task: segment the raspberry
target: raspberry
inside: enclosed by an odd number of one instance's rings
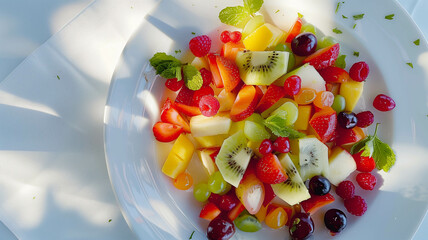
[[[288,153],[290,150],[290,142],[288,137],[279,137],[274,141],[273,146],[273,150],[282,153]]]
[[[197,57],[202,57],[206,55],[207,55],[210,50],[211,46],[211,39],[206,35],[200,35],[202,36],[197,36],[191,39],[189,43],[189,48],[193,54]]]
[[[177,91],[181,89],[181,88],[184,84],[184,81],[183,80],[179,81],[177,81],[177,78],[173,78],[171,79],[167,79],[165,83],[165,86],[169,89],[173,91]]]
[[[214,96],[210,95],[206,95],[202,97],[199,102],[199,108],[203,116],[210,117],[216,115],[220,107],[220,103],[219,102]]]
[[[192,101],[192,105],[198,107],[199,105],[199,103],[202,97],[208,95],[214,96],[214,92],[212,88],[208,86],[206,87],[202,87],[198,90],[195,91],[193,95]]]
[[[373,190],[376,184],[377,180],[375,176],[370,173],[360,173],[356,175],[356,180],[358,184],[362,189],[369,190]]]
[[[365,81],[369,73],[369,67],[367,63],[363,62],[358,62],[353,64],[349,71],[349,74],[353,81],[361,82]]]
[[[357,114],[357,120],[358,118],[357,125],[359,127],[364,128],[370,126],[374,121],[374,116],[372,112],[370,111],[365,111]]]
[[[356,216],[361,216],[366,212],[367,208],[367,204],[363,198],[359,196],[354,196],[354,197],[347,199],[344,202],[345,207],[349,213],[350,213]]]
[[[220,40],[224,43],[230,42],[231,40],[230,35],[230,31],[225,30],[225,31],[222,32],[220,36]]]
[[[232,41],[234,43],[238,43],[241,39],[242,35],[241,32],[238,31],[234,31],[230,33],[230,41]]]
[[[259,147],[259,151],[262,155],[266,155],[272,152],[272,142],[268,139],[264,139],[261,143]]]
[[[349,199],[353,197],[354,196],[355,188],[354,184],[350,181],[343,181],[337,186],[336,190],[336,194],[342,198],[343,199]]]
[[[362,156],[360,155],[364,152],[362,151],[359,152],[352,155],[355,161],[357,166],[357,170],[361,172],[371,172],[376,166],[375,162],[373,158],[374,157]]]
[[[208,86],[211,84],[212,80],[212,75],[211,71],[210,71],[205,68],[201,68],[199,71],[200,71],[203,81],[203,85],[202,85],[203,87]]]

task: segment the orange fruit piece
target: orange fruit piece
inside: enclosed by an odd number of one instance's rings
[[[315,90],[310,88],[302,88],[298,94],[294,96],[294,99],[297,104],[302,105],[306,105],[311,103],[315,100],[316,94],[317,94]]]
[[[184,173],[180,173],[173,181],[174,186],[178,189],[181,190],[188,190],[193,184],[193,180],[192,176],[188,173],[186,172],[182,172]]]
[[[333,103],[334,99],[334,95],[332,92],[328,91],[320,91],[322,92],[318,92],[313,102],[314,105],[319,108],[330,107]]]

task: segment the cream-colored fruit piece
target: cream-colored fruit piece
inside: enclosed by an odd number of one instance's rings
[[[229,135],[232,135],[236,133],[241,130],[243,131],[245,126],[245,121],[239,121],[237,122],[232,122],[231,127],[229,131]]]
[[[201,150],[197,150],[197,152],[198,156],[209,175],[213,174],[214,172],[218,171],[218,169],[215,163],[211,157],[210,155],[216,151],[212,149],[203,149]]]
[[[350,174],[356,170],[356,164],[351,154],[344,149],[340,147],[335,147],[332,151],[329,158],[329,171],[325,176],[333,185],[337,186],[341,182],[347,178]]]
[[[300,175],[303,181],[307,180],[316,175],[324,175],[328,174],[328,167],[329,163],[328,152],[328,147],[314,136],[310,136],[306,137],[297,139],[299,146],[299,157]],[[313,164],[312,160],[316,160],[315,164]]]
[[[353,110],[358,102],[363,92],[364,82],[359,82],[351,80],[348,80],[348,81],[341,83],[340,90],[340,95],[342,95],[345,99],[346,104],[345,105],[345,111],[353,111]]]
[[[312,110],[312,109],[311,105],[301,105],[303,106],[298,106],[298,116],[296,122],[295,121],[294,128],[297,130],[307,130],[308,128],[310,118]]]
[[[193,143],[182,133],[177,139],[174,144],[162,168],[162,172],[168,176],[174,179],[181,173],[185,171],[193,155],[195,149]]]
[[[212,117],[206,117],[202,115],[198,115],[191,118],[190,123],[190,127],[193,137],[200,137],[218,135],[222,134],[226,134],[229,132],[231,125],[232,122],[230,118],[226,116],[221,116],[217,115]]]
[[[210,69],[208,61],[206,58],[207,57],[195,57],[191,63],[191,65],[195,66],[199,71],[201,69],[204,68],[208,70]]]
[[[220,147],[225,139],[228,137],[228,134],[219,134],[221,135],[208,136],[198,137],[194,137],[194,138],[199,145],[204,148]]]
[[[287,102],[291,102],[296,105],[297,108],[298,104],[292,99],[288,98],[281,98],[274,104],[269,108],[265,110],[265,111],[261,113],[261,116],[264,118],[266,118],[274,111],[279,107],[285,103]]]
[[[286,123],[288,125],[292,125],[297,121],[298,115],[298,107],[296,102],[296,104],[290,101],[287,101],[276,109],[276,110],[271,113],[272,116],[282,110],[287,112]]]
[[[227,111],[231,110],[231,108],[236,98],[236,94],[229,92],[224,89],[218,94],[217,98],[220,104],[219,112],[225,111]]]
[[[258,28],[264,24],[265,23],[263,15],[257,15],[250,19],[245,26],[242,32],[242,39],[244,39]]]
[[[258,28],[244,39],[243,43],[246,49],[253,51],[264,51],[269,45],[273,38],[274,37],[272,32],[266,24],[264,24]]]
[[[267,48],[272,48],[279,44],[285,41],[286,33],[282,30],[277,27],[274,26],[274,25],[267,23],[266,24],[267,26],[273,34],[273,36]]]
[[[301,88],[309,88],[313,89],[318,92],[326,90],[325,85],[326,83],[322,77],[318,72],[312,65],[306,64],[288,73],[280,78],[276,81],[275,80],[274,84],[280,86],[284,86],[284,83],[289,76],[295,75],[299,76],[301,79]]]

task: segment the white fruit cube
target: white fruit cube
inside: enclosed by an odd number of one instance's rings
[[[350,174],[356,170],[356,164],[351,154],[344,149],[340,147],[335,147],[332,151],[329,160],[329,171],[325,176],[333,185],[337,186],[341,182],[347,178]]]
[[[226,134],[229,132],[230,128],[232,122],[231,119],[226,116],[218,116],[218,115],[211,117],[206,117],[202,115],[198,115],[191,118],[190,123],[190,127],[193,137],[200,137],[217,135],[222,134]]]

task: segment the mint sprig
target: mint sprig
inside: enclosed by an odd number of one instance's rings
[[[186,64],[182,66],[182,69],[184,77],[183,76],[185,83],[186,87],[190,89],[191,90],[198,90],[202,87],[203,81],[201,74],[198,69],[194,66],[189,64]]]
[[[151,65],[155,68],[156,72],[156,74],[158,74],[163,77],[168,79],[173,78],[177,78],[177,80],[181,80],[182,79],[181,74],[181,67],[182,65],[180,61],[174,57],[163,52],[158,52],[149,60]]]
[[[378,127],[380,124],[376,124],[376,128],[373,136],[369,135],[369,136],[353,145],[351,149],[351,155],[362,151],[361,156],[372,157],[376,164],[377,169],[382,170],[388,172],[393,165],[395,164],[396,158],[395,154],[389,145],[381,141],[377,136]]]
[[[300,138],[305,136],[306,135],[300,132],[299,132],[291,127],[286,125],[286,120],[287,112],[283,110],[282,110],[277,113],[269,117],[264,121],[264,125],[270,129],[274,135],[284,137],[288,137],[291,139],[295,139]]]
[[[220,11],[219,16],[220,21],[225,24],[233,26],[240,28],[244,28],[245,25],[253,15],[255,13],[259,11],[263,3],[263,0],[243,0],[244,6],[241,6],[227,7]]]

